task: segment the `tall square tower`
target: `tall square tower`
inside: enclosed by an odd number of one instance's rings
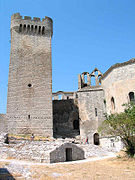
[[[26,15],[23,19],[18,12],[12,15],[11,20],[11,49],[9,71],[8,91],[7,106],[7,120],[8,132],[14,134],[29,134],[33,133],[37,135],[48,136],[53,136],[52,111],[52,75],[51,44],[51,40],[53,32],[53,22],[49,17],[45,17],[41,22],[40,18],[32,18]]]

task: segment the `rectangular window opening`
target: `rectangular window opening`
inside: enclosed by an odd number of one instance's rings
[[[97,108],[95,108],[95,115],[97,118]]]

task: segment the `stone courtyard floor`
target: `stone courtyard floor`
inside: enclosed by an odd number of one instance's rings
[[[135,178],[135,159],[129,159],[125,157],[121,157],[119,156],[117,157],[105,158],[101,160],[92,158],[86,160],[78,161],[69,162],[57,164],[32,163],[17,160],[13,160],[9,159],[3,161],[0,161],[0,180],[9,180],[7,179],[14,180],[12,179],[19,180],[28,180],[26,179],[35,180],[55,180],[53,179],[62,180],[134,180]]]

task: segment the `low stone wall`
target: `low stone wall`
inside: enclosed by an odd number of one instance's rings
[[[45,143],[41,141],[31,141],[21,140],[23,141],[18,141],[10,142],[10,144],[9,145],[4,143],[0,143],[0,158],[10,158],[22,160],[26,160],[38,162],[44,162],[49,163],[50,161],[49,155],[49,151],[53,145],[52,144],[54,143],[47,142]]]
[[[12,140],[12,142],[9,138],[9,142],[11,143],[7,144],[3,143],[3,141],[0,142],[0,158],[13,158],[21,160],[26,160],[38,162],[43,162],[47,163],[54,162],[61,162],[59,156],[63,157],[62,151],[61,150],[57,160],[57,156],[51,155],[51,151],[52,152],[56,150],[56,152],[58,148],[62,146],[63,148],[63,144],[67,142],[62,140],[50,141],[39,141],[21,140]],[[72,146],[72,142],[68,142],[68,146],[73,147],[74,151],[74,160],[78,158],[75,158],[75,147],[74,143]]]
[[[13,140],[9,139],[9,144],[3,143],[3,141],[0,142],[0,158],[4,159],[9,158],[32,161],[39,162],[51,163],[56,162],[61,162],[71,160],[78,160],[90,157],[99,157],[109,155],[110,153],[109,151],[105,149],[100,146],[96,146],[91,144],[83,144],[77,140],[73,139],[60,139],[55,140],[55,139],[48,141],[40,141],[20,140]],[[68,149],[68,148],[72,150],[67,152],[66,153],[66,149]]]
[[[116,151],[117,152],[123,149],[124,147],[124,146],[120,138],[121,137],[104,137],[100,138],[100,145],[105,148],[111,151]]]

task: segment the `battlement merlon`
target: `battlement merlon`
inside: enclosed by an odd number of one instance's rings
[[[51,36],[53,35],[53,22],[51,18],[46,16],[41,20],[40,18],[36,17],[31,18],[30,16],[25,16],[23,17],[19,14],[21,13],[16,13],[12,15],[11,18],[11,25],[10,29],[12,30],[12,28],[16,30],[18,32],[19,32],[19,28],[21,24],[22,28],[25,26],[27,30],[27,27],[31,30],[35,28],[37,28],[36,30],[38,31],[40,28],[41,32],[44,28],[45,30],[43,31],[48,32],[50,32]]]

